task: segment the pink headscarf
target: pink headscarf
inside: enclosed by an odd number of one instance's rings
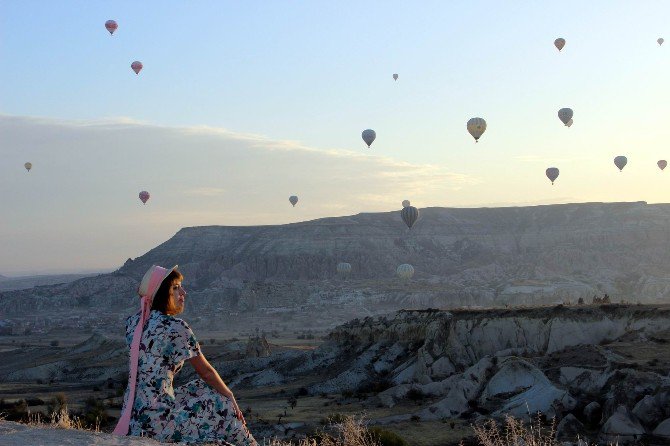
[[[130,375],[128,383],[129,394],[122,410],[121,416],[112,434],[124,436],[128,434],[131,415],[134,402],[137,380],[137,376],[139,356],[139,348],[144,327],[149,317],[153,299],[158,289],[163,281],[177,266],[169,269],[154,265],[146,273],[139,287],[138,291],[141,296],[141,313],[140,318],[134,332],[132,342],[130,348]]]

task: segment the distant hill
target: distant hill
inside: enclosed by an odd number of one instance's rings
[[[32,309],[35,304],[31,299],[59,298],[59,305],[132,307],[138,282],[151,264],[167,266],[179,264],[194,306],[245,311],[256,308],[303,306],[343,296],[377,304],[393,303],[395,309],[408,306],[481,305],[512,303],[552,303],[608,293],[613,301],[669,302],[670,298],[670,204],[628,203],[592,203],[500,208],[425,208],[411,232],[402,222],[398,212],[369,213],[283,225],[239,227],[210,226],[184,228],[168,240],[140,257],[128,261],[116,272],[77,280],[71,283],[0,294],[0,309],[10,312]],[[411,282],[402,285],[395,276],[395,268],[402,263],[411,263],[417,272]],[[352,264],[352,275],[345,280],[337,276],[336,263],[344,261]]]
[[[63,274],[59,275],[42,275],[30,276],[12,277],[0,276],[0,291],[8,291],[28,289],[38,286],[44,286],[72,282],[81,278],[94,276],[98,274]]]

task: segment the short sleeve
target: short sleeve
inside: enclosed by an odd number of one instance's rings
[[[173,340],[173,344],[175,355],[175,361],[178,363],[200,355],[200,346],[193,332],[187,323],[180,319],[175,319],[174,328],[176,333]]]

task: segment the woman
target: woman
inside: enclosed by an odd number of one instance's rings
[[[141,311],[128,318],[126,326],[126,339],[130,349],[130,376],[124,399],[123,411],[114,433],[120,435],[148,436],[163,442],[207,443],[220,445],[257,446],[257,442],[248,430],[242,413],[233,394],[204,356],[190,327],[181,319],[173,317],[183,312],[186,293],[181,284],[183,277],[176,266],[170,270],[154,265],[145,274],[138,291],[141,297]],[[189,361],[201,378],[173,389],[173,378],[182,368],[184,361]]]

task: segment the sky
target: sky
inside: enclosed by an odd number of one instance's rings
[[[670,158],[667,106],[670,102],[670,1],[509,1],[167,1],[74,1],[0,0],[0,188],[3,210],[0,220],[0,274],[13,275],[114,269],[169,239],[182,227],[206,225],[260,225],[289,223],[325,217],[398,210],[404,198],[417,207],[520,206],[571,202],[670,201],[670,170],[661,173],[655,162]],[[477,144],[465,129],[471,117],[484,117],[488,128]],[[574,109],[574,125],[568,129],[558,120],[557,111],[565,106]],[[361,131],[372,127],[378,135],[370,150],[362,141]],[[553,165],[561,174],[553,187],[543,172]],[[612,161],[616,155],[628,156],[628,165],[619,173]],[[112,37],[103,26],[108,18],[120,25]],[[568,42],[560,53],[552,43],[559,36]],[[137,59],[145,66],[138,76],[129,67]],[[152,194],[145,206],[137,198],[142,189]],[[288,202],[290,194],[301,199],[294,209]],[[27,160],[34,164],[29,173],[22,166]],[[669,41],[660,47],[655,41],[661,36]]]

